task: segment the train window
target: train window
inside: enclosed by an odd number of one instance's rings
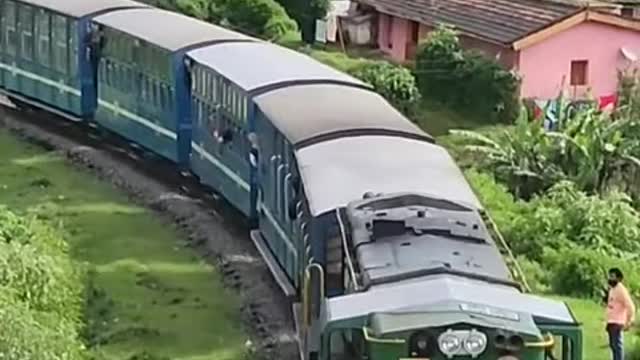
[[[26,5],[21,5],[19,9],[19,24],[21,35],[21,55],[23,59],[29,60],[33,59],[33,15],[33,7]]]
[[[219,78],[220,77],[216,76],[212,79],[212,89],[211,98],[213,99],[214,103],[219,104],[220,102],[220,85]]]
[[[4,48],[5,50],[5,36],[4,25],[5,21],[4,10],[4,0],[0,0],[0,54]]]
[[[50,63],[50,20],[49,13],[44,10],[39,10],[36,15],[37,18],[36,23],[36,32],[38,40],[37,52],[36,56],[38,57],[39,61],[42,65],[48,66]]]
[[[66,74],[68,64],[67,57],[67,20],[65,17],[58,15],[52,15],[53,20],[52,24],[53,26],[54,49],[53,53],[54,53],[55,68],[59,71]]]
[[[5,24],[6,52],[10,55],[16,55],[17,46],[16,39],[16,6],[13,1],[7,0],[5,3],[4,19],[3,23]]]
[[[77,26],[78,26],[76,21],[70,20],[69,23],[70,32],[69,33],[69,54],[70,58],[69,60],[70,64],[71,78],[75,79],[77,77],[78,59],[78,35]]]

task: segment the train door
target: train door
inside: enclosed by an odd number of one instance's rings
[[[259,211],[260,229],[279,265],[286,274],[292,284],[297,288],[299,284],[299,265],[300,219],[290,216],[289,203],[297,203],[297,194],[295,188],[298,181],[292,147],[280,132],[265,123],[264,129],[260,128],[262,160],[260,166],[261,198]]]
[[[537,345],[544,350],[544,360],[582,360],[583,355],[582,352],[582,332],[579,326],[571,325],[545,325],[539,327],[542,333],[551,335],[544,342]]]

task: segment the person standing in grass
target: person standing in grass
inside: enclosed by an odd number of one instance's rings
[[[617,268],[611,268],[608,273],[609,277],[608,281],[609,285],[606,314],[607,324],[606,328],[609,338],[609,344],[612,351],[612,360],[624,360],[623,336],[623,332],[629,329],[635,320],[635,306],[628,291],[622,282],[623,278],[623,274],[621,270]]]

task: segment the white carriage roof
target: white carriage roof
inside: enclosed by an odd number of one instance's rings
[[[303,141],[333,133],[362,130],[382,130],[405,134],[409,136],[430,139],[421,129],[407,119],[381,96],[370,90],[350,86],[329,84],[314,84],[291,86],[278,89],[255,97],[255,102],[261,111],[283,134],[292,144],[297,145]]]
[[[148,5],[128,0],[19,0],[19,2],[26,3],[35,6],[48,9],[66,15],[73,17],[78,18],[97,13],[103,11],[111,9],[131,7],[148,7]]]
[[[481,210],[482,206],[461,171],[447,151],[440,146],[424,141],[398,137],[380,136],[361,136],[357,137],[346,137],[318,143],[298,150],[296,156],[305,191],[311,212],[315,216],[339,207],[346,206],[349,202],[361,199],[365,192],[386,193],[415,192],[462,203]]]
[[[462,304],[479,305],[531,315],[539,320],[575,324],[576,320],[571,313],[567,305],[562,302],[520,292],[515,288],[501,285],[497,285],[450,275],[437,275],[417,280],[378,286],[373,287],[366,292],[352,294],[329,299],[327,306],[327,320],[332,322],[364,316],[374,313],[409,311],[419,311],[444,302],[458,302]]]
[[[247,92],[263,87],[280,83],[307,80],[322,80],[343,82],[363,86],[367,86],[360,81],[350,76],[312,59],[308,56],[296,51],[265,42],[230,43],[204,47],[192,51],[187,54],[197,62],[210,68],[224,76]]]
[[[169,11],[153,8],[134,9],[109,13],[95,18],[95,22],[123,32],[170,51],[175,51],[190,46],[205,42],[214,41],[253,40],[250,37],[200,20]]]

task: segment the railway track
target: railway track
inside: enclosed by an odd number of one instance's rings
[[[109,132],[79,123],[74,123],[35,109],[14,107],[5,99],[0,99],[0,125],[23,139],[41,146],[47,150],[61,152],[74,164],[89,170],[99,177],[111,182],[130,196],[133,201],[150,209],[176,224],[188,240],[182,246],[194,248],[204,259],[214,264],[221,274],[225,285],[235,290],[242,299],[242,317],[250,334],[254,356],[259,358],[284,360],[298,358],[289,303],[271,276],[248,236],[248,225],[242,216],[212,190],[202,186],[188,174],[180,171],[171,163],[148,153],[131,143]]]

